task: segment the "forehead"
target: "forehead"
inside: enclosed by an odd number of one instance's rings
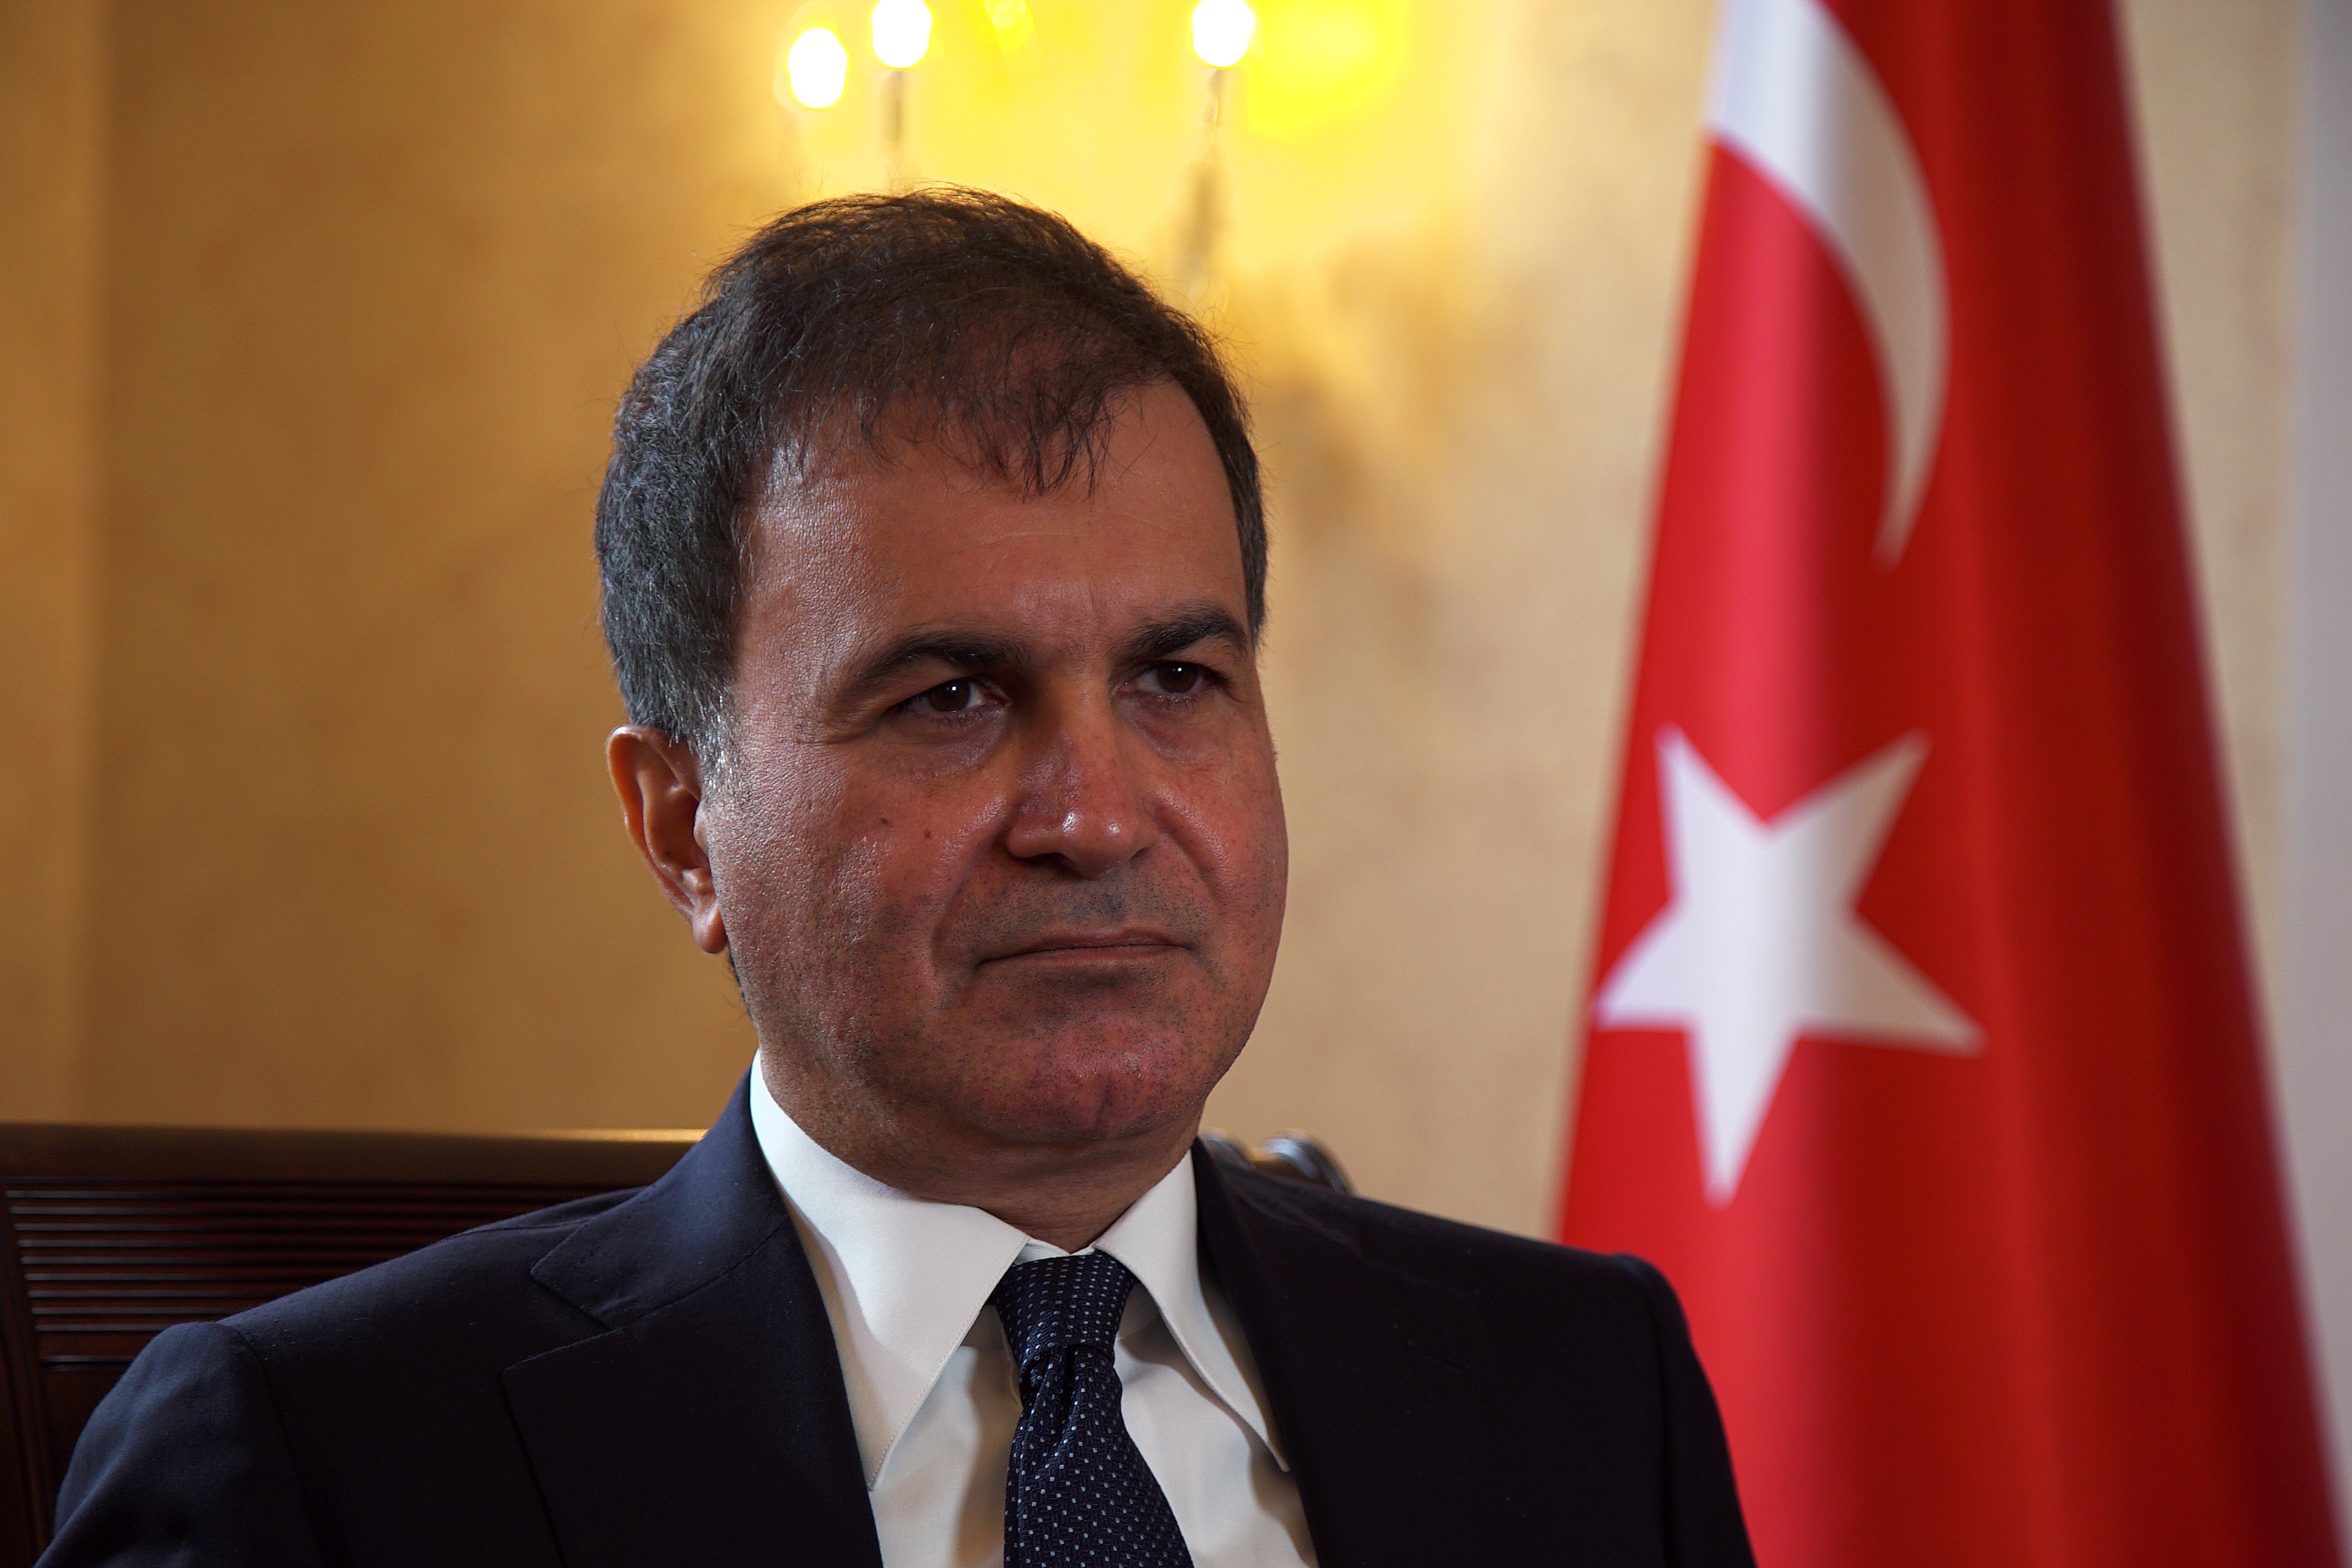
[[[787,658],[815,672],[911,628],[934,626],[1004,632],[1040,645],[1115,636],[1175,604],[1219,603],[1239,622],[1244,615],[1244,567],[1228,485],[1215,447],[1188,396],[1165,384],[1136,395],[1115,417],[1097,462],[1048,493],[1025,496],[934,443],[898,444],[881,455],[862,453],[779,486],[763,500],[752,529],[752,557],[738,633],[739,666]]]

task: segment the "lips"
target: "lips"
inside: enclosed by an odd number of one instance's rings
[[[1147,956],[1182,948],[1185,944],[1166,931],[1145,928],[1130,928],[1107,931],[1061,931],[1044,934],[982,962],[1026,958],[1052,958],[1055,957],[1115,959],[1123,956]]]

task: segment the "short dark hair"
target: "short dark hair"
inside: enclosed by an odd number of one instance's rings
[[[709,277],[698,302],[644,362],[621,404],[595,519],[604,635],[631,721],[670,732],[712,763],[724,752],[738,606],[749,560],[747,519],[780,466],[802,474],[855,441],[881,451],[914,420],[931,422],[961,458],[1024,494],[1046,494],[1092,470],[1129,396],[1166,382],[1188,395],[1221,457],[1240,536],[1251,633],[1263,624],[1267,545],[1259,469],[1242,399],[1213,338],[1062,217],[994,194],[935,186],[908,194],[845,195],[799,207],[770,222]]]

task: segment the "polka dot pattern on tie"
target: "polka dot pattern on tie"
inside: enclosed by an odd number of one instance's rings
[[[1164,1494],[1127,1432],[1112,1346],[1135,1279],[1115,1258],[1098,1252],[1017,1263],[991,1294],[1018,1364],[1024,1411],[1012,1439],[1005,1513],[1004,1568],[1189,1568],[1192,1560]]]

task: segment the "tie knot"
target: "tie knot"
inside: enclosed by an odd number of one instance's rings
[[[1118,1259],[1101,1251],[1019,1263],[1008,1270],[989,1299],[997,1309],[1017,1362],[1025,1371],[1040,1357],[1074,1346],[1089,1345],[1107,1350],[1112,1347],[1135,1278]]]

